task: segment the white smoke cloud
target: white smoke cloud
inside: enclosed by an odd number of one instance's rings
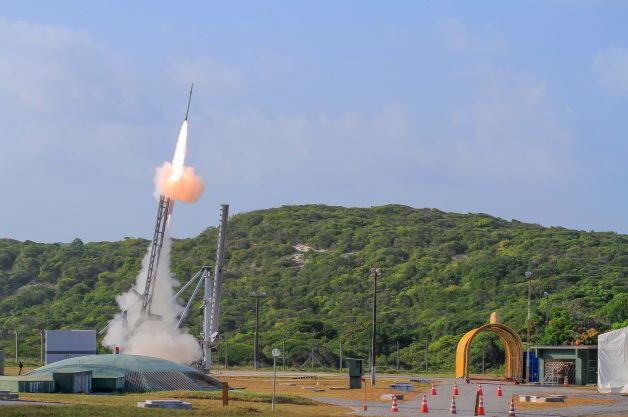
[[[127,292],[115,298],[121,310],[127,312],[127,324],[124,323],[123,313],[118,313],[108,327],[108,331],[103,341],[104,346],[113,349],[117,346],[121,347],[123,353],[143,355],[157,357],[185,364],[189,364],[201,358],[202,351],[198,341],[184,330],[176,327],[179,316],[183,308],[172,299],[174,293],[173,289],[178,283],[172,278],[169,270],[171,241],[169,236],[165,236],[154,285],[151,313],[161,316],[160,320],[148,319],[141,319],[141,313],[142,299],[140,295],[144,293],[150,250],[143,259],[142,268],[136,279],[134,287]]]

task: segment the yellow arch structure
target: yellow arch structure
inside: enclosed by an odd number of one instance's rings
[[[496,323],[492,314],[490,323],[472,330],[463,335],[457,346],[456,353],[456,378],[469,378],[469,356],[470,346],[475,336],[482,332],[491,332],[497,335],[504,346],[506,355],[505,378],[519,383],[522,372],[522,343],[520,338],[514,330],[505,325]]]

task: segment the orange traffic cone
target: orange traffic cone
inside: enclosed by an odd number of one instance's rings
[[[432,396],[436,396],[437,394],[436,387],[432,382],[431,390],[431,394]]]
[[[508,415],[510,417],[515,417],[514,399],[511,399]]]
[[[479,403],[477,413],[478,417],[479,416],[485,415],[484,405],[483,401],[483,397],[481,394],[479,398]]]
[[[483,391],[481,383],[478,384],[477,392],[478,392],[480,396],[484,396]]]
[[[456,411],[455,396],[452,396],[452,400],[450,408],[450,414],[454,414],[458,413]]]
[[[495,394],[499,397],[503,396],[502,395],[502,389],[501,384],[499,384],[497,390],[497,394]]]
[[[392,398],[391,412],[397,412],[399,411],[397,403],[397,398],[393,393]]]
[[[457,383],[454,383],[453,391],[453,395],[455,396],[459,395],[458,386],[457,388]]]
[[[427,398],[425,394],[423,396],[423,400],[422,400],[420,412],[423,413],[428,413],[428,409]]]

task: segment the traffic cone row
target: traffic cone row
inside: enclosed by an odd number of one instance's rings
[[[392,397],[391,412],[397,412],[399,411],[397,403],[397,396],[393,394]]]
[[[423,413],[428,413],[428,409],[427,398],[425,394],[423,396],[423,400],[422,400],[420,412]]]
[[[483,397],[481,394],[479,398],[479,403],[477,413],[478,417],[479,416],[485,415],[484,405],[483,401]]]
[[[455,396],[452,396],[452,400],[450,408],[450,414],[455,414],[457,413],[456,408],[455,400]]]
[[[510,417],[515,417],[514,399],[511,399],[508,415]]]
[[[431,394],[432,396],[436,396],[437,394],[436,387],[433,382],[431,388]]]

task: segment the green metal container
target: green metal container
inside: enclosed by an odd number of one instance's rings
[[[363,359],[347,358],[345,360],[346,364],[347,362],[349,377],[349,389],[359,389],[362,387],[361,380],[364,374],[363,369]]]

